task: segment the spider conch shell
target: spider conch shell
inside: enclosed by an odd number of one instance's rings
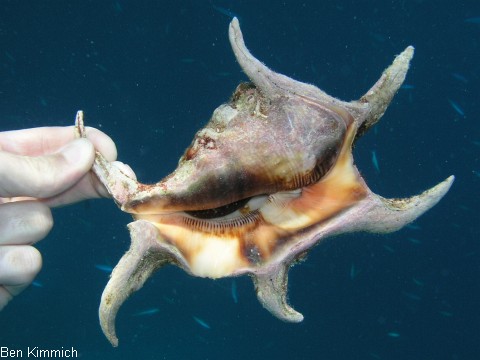
[[[198,132],[173,173],[156,184],[146,185],[129,178],[97,152],[93,170],[122,210],[132,214],[134,221],[128,225],[132,241],[130,248],[115,268],[103,293],[99,312],[102,329],[111,343],[116,346],[115,318],[119,308],[130,294],[142,287],[147,278],[156,270],[167,264],[177,265],[191,275],[214,278],[249,274],[253,279],[258,298],[265,308],[283,321],[300,322],[304,317],[289,305],[286,299],[288,269],[324,238],[353,231],[384,233],[397,230],[415,219],[437,203],[447,192],[453,181],[453,175],[422,194],[404,199],[386,199],[370,191],[353,163],[352,144],[381,118],[405,78],[414,49],[410,46],[397,56],[370,90],[357,101],[345,102],[330,96],[313,85],[302,83],[272,71],[254,57],[245,46],[237,18],[230,23],[229,36],[236,59],[252,83],[239,84],[229,102],[215,109],[209,123]],[[76,123],[77,135],[85,137],[83,113],[78,111]]]

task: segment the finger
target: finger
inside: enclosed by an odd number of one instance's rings
[[[37,201],[20,201],[0,205],[0,246],[17,244],[19,245],[32,244],[44,238],[52,228],[53,224],[52,215],[47,205]]]
[[[37,156],[52,154],[75,139],[74,129],[73,125],[68,127],[43,127],[11,131],[0,132],[0,150],[14,154],[20,155]],[[89,127],[86,127],[87,138],[91,141],[96,149],[103,154],[106,159],[113,162],[117,156],[117,152],[115,144],[109,136],[97,129]]]
[[[44,198],[53,196],[62,192],[73,185],[88,172],[93,163],[94,157],[94,149],[92,143],[85,139],[78,139],[69,143],[56,153],[51,155],[35,157],[16,155],[4,152],[0,152],[0,196],[4,197],[21,196],[29,196],[39,198]]]
[[[60,206],[88,199],[103,197],[111,197],[104,185],[99,180],[93,172],[90,172],[84,176],[74,188],[69,189],[63,193],[47,199],[42,199],[42,202],[51,207]],[[116,161],[111,164],[118,167],[124,173],[132,179],[136,179],[136,176],[132,169],[127,165],[117,161]]]
[[[137,180],[136,175],[132,169],[129,165],[119,161],[115,161],[111,164],[117,167],[126,175],[132,179]]]
[[[13,299],[13,295],[4,287],[0,285],[0,311]]]
[[[41,255],[36,248],[29,246],[2,246],[0,249],[0,282],[3,286],[0,287],[0,310],[16,295],[25,289],[33,280],[40,270],[42,265],[42,260]]]

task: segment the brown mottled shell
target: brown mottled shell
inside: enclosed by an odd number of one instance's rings
[[[213,278],[251,274],[258,298],[265,308],[282,320],[298,322],[304,317],[288,305],[286,298],[288,269],[320,241],[328,236],[353,231],[387,232],[396,230],[413,220],[438,202],[453,183],[453,176],[419,195],[406,199],[385,199],[370,190],[354,165],[351,147],[355,140],[377,122],[404,80],[413,51],[411,46],[398,56],[373,87],[358,101],[344,102],[330,96],[312,85],[302,83],[272,71],[251,55],[245,46],[237,19],[233,19],[229,31],[230,41],[237,60],[252,82],[238,85],[229,102],[218,107],[206,127],[199,131],[182,157],[176,170],[156,185],[144,185],[128,177],[97,152],[93,170],[122,210],[132,213],[135,220],[128,225],[132,241],[130,248],[115,268],[103,294],[99,312],[102,329],[112,344],[116,346],[115,319],[118,309],[131,293],[139,289],[153,272],[167,264],[175,264],[192,275]],[[83,124],[83,113],[77,115],[76,130],[79,136],[86,136]]]

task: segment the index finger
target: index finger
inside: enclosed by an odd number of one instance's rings
[[[74,130],[73,126],[65,127],[42,127],[27,129],[0,132],[0,151],[8,152],[13,154],[31,156],[38,156],[52,154],[65,145],[75,139]],[[115,145],[109,136],[97,129],[88,126],[86,129],[88,139],[92,142],[96,150],[100,152],[110,161],[116,160],[117,154]]]

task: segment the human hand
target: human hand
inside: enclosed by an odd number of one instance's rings
[[[109,196],[105,188],[90,171],[93,163],[96,149],[102,153],[109,161],[115,161],[117,154],[115,144],[107,135],[94,128],[87,128],[88,139],[74,139],[74,127],[44,127],[14,131],[0,132],[0,310],[16,295],[25,289],[32,281],[41,268],[42,262],[40,253],[31,245],[45,237],[53,226],[53,222],[50,207],[64,205],[86,199]],[[118,162],[122,170],[133,177],[135,176],[130,168]]]

